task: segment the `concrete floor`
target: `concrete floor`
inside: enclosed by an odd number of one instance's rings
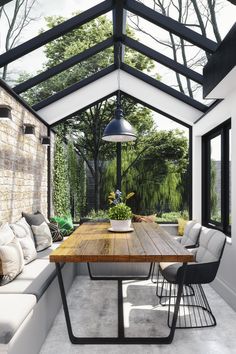
[[[92,353],[97,354],[109,353],[116,354],[160,354],[232,354],[236,353],[236,314],[210,286],[205,286],[205,290],[210,304],[217,321],[217,326],[212,328],[196,329],[176,329],[174,341],[169,345],[74,345],[70,343],[67,333],[63,310],[61,309],[55,320],[52,328],[39,354],[88,354]],[[86,336],[117,336],[117,283],[113,281],[91,281],[87,276],[77,276],[68,294],[68,302],[75,335]],[[126,281],[123,286],[124,304],[124,319],[126,336],[152,336],[165,335],[169,331],[166,327],[166,308],[158,306],[158,300],[155,294],[155,286],[149,281]]]

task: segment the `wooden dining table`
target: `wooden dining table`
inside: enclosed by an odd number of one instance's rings
[[[69,337],[72,343],[77,344],[169,344],[173,340],[184,281],[186,264],[194,260],[194,256],[162,228],[162,227],[155,223],[132,223],[133,231],[117,233],[108,230],[110,225],[107,223],[85,223],[78,227],[69,238],[68,238],[55,250],[50,255],[50,262],[55,262],[67,327]],[[123,309],[123,304],[122,281],[128,279],[146,279],[150,277],[152,265],[160,262],[179,262],[183,263],[182,270],[179,281],[177,295],[172,322],[168,336],[162,337],[125,337]],[[118,280],[118,333],[117,337],[76,337],[73,332],[70,317],[61,269],[61,263],[87,263],[90,277],[93,280]],[[105,277],[95,276],[91,273],[90,264],[99,262],[114,262],[118,263],[123,262],[143,262],[150,263],[150,269],[148,275],[142,277],[128,276],[130,275],[120,277],[114,276]]]

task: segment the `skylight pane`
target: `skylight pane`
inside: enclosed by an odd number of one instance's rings
[[[23,93],[21,95],[31,106],[66,88],[100,71],[113,64],[114,58],[113,47],[111,47],[99,53],[82,62],[77,64],[70,68],[37,85]]]
[[[61,63],[67,59],[95,45],[112,36],[112,22],[105,14],[85,24],[77,29],[72,31],[25,55],[14,61],[8,65],[6,80],[13,88],[20,80],[20,82],[24,81],[30,77],[32,77],[49,68]],[[3,70],[0,70],[0,78]],[[107,14],[111,17],[111,12]],[[98,27],[100,31],[96,31]]]

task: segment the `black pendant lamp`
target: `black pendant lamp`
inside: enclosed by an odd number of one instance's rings
[[[118,83],[117,106],[115,112],[114,118],[111,121],[106,127],[104,131],[102,139],[109,142],[127,142],[136,140],[136,137],[134,129],[128,121],[124,119],[124,116],[123,111],[121,107],[120,80],[120,60],[121,42],[119,47],[118,64],[118,77],[117,75]]]
[[[122,110],[120,102],[120,92],[119,90],[117,97],[117,106],[115,111],[115,115],[111,122],[107,125],[104,131],[102,139],[106,141],[113,142],[125,142],[134,141],[136,138],[135,132],[133,128],[130,123],[126,120],[124,118],[123,110]]]

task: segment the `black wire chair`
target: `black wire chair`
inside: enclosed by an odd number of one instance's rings
[[[176,240],[185,247],[191,249],[197,247],[200,233],[202,226],[197,222],[193,220],[189,221],[188,221],[185,227],[183,236],[175,237]],[[163,280],[159,271],[159,265],[154,263],[151,275],[151,281],[155,284]]]
[[[213,314],[204,291],[202,284],[208,284],[214,280],[218,270],[226,241],[226,237],[222,232],[215,230],[206,228],[202,228],[199,240],[199,247],[195,249],[195,262],[189,263],[187,266],[186,270],[183,290],[176,328],[196,328],[211,327],[216,325],[216,320]],[[161,288],[156,292],[162,306],[168,306],[168,326],[170,326],[173,314],[173,309],[175,304],[179,281],[181,274],[183,270],[182,263],[160,263],[159,268],[160,275],[162,278],[162,282],[158,282],[156,286]]]

